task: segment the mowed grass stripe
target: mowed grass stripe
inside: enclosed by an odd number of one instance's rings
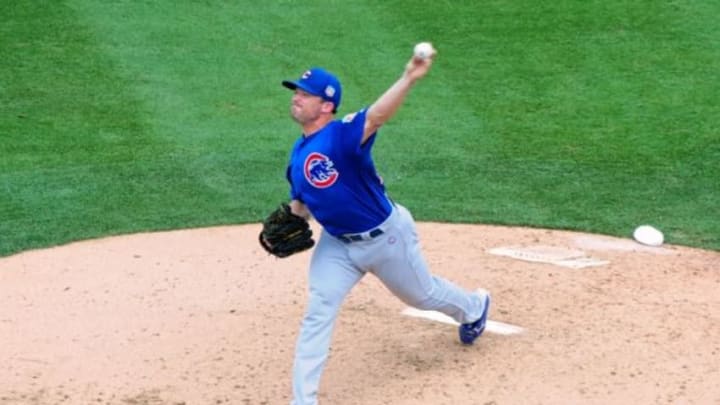
[[[0,185],[13,192],[0,196],[0,214],[11,220],[1,225],[3,254],[25,248],[27,233],[44,234],[32,247],[113,233],[256,221],[288,194],[283,169],[298,128],[286,117],[290,95],[278,83],[312,65],[326,66],[340,75],[346,90],[340,114],[351,112],[374,100],[399,75],[415,41],[432,40],[441,51],[431,75],[417,87],[394,120],[382,129],[375,158],[392,196],[410,206],[418,219],[497,223],[581,229],[623,236],[640,221],[652,222],[664,229],[669,242],[720,247],[720,224],[716,212],[718,167],[718,85],[713,73],[718,70],[718,26],[712,22],[718,6],[710,2],[576,2],[552,4],[494,1],[479,6],[476,2],[384,1],[343,2],[197,3],[73,0],[40,10],[7,4],[0,6],[11,22],[1,26],[4,56],[2,85],[11,113],[0,120],[0,128],[13,140],[2,145]]]
[[[182,157],[173,159],[174,152],[149,129],[147,113],[134,93],[124,72],[100,50],[98,42],[91,31],[79,23],[74,12],[60,3],[40,9],[18,5],[5,5],[8,22],[3,33],[7,46],[0,64],[3,75],[3,103],[10,112],[0,123],[5,139],[0,145],[2,156],[0,187],[3,192],[0,207],[0,254],[72,240],[159,226],[168,226],[166,217],[183,216],[173,210],[179,208],[173,202],[195,194],[196,184],[187,184]]]
[[[720,62],[720,48],[710,46],[706,39],[718,39],[718,27],[702,9],[706,5],[604,2],[575,2],[556,4],[493,2],[477,8],[459,3],[433,14],[428,30],[436,29],[441,51],[431,81],[422,86],[433,86],[433,113],[412,129],[434,140],[426,143],[416,137],[402,142],[401,151],[412,151],[415,161],[394,155],[389,159],[399,165],[395,190],[408,195],[418,217],[457,221],[476,221],[580,229],[624,236],[643,221],[659,224],[671,234],[716,244],[717,238],[708,230],[718,228],[717,209],[709,202],[719,194],[714,176],[720,175],[718,162],[718,82],[713,78]],[[462,83],[459,91],[450,90],[455,79]]]

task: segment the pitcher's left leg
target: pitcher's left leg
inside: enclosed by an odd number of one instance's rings
[[[345,297],[352,288],[363,276],[348,260],[342,243],[323,232],[312,256],[309,274],[309,293],[307,307],[297,339],[293,369],[293,398],[291,405],[317,405],[317,394],[323,369],[327,359],[336,317]]]

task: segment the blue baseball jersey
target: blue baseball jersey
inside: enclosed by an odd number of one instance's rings
[[[366,115],[366,109],[346,116],[341,120],[334,120],[319,131],[306,137],[302,136],[295,142],[291,155],[286,175],[290,185],[290,197],[303,202],[308,208],[315,219],[331,234],[337,236],[350,233],[358,233],[371,230],[386,220],[392,211],[392,205],[386,194],[382,180],[377,173],[371,154],[376,135],[371,136],[365,143],[361,145]]]

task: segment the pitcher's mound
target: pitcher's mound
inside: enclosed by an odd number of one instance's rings
[[[418,226],[426,258],[434,273],[471,290],[482,286],[494,295],[490,315],[495,326],[515,326],[520,333],[487,333],[470,348],[459,344],[455,325],[402,314],[406,308],[373,277],[369,275],[351,292],[337,320],[330,358],[321,385],[321,404],[487,404],[538,403],[720,403],[720,345],[720,297],[720,253],[670,246],[651,248],[626,239],[547,230],[423,223]],[[296,335],[304,308],[309,251],[287,259],[270,258],[257,244],[259,224],[134,235],[82,242],[51,249],[31,251],[0,259],[0,404],[285,404],[290,402],[290,376]]]

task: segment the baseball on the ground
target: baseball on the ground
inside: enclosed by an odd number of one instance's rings
[[[415,45],[414,50],[414,55],[421,59],[425,59],[429,57],[433,54],[434,49],[431,43],[427,42],[422,42]]]
[[[662,232],[652,226],[648,225],[641,225],[636,228],[633,234],[634,239],[639,242],[646,245],[653,246],[661,246],[664,240],[664,236]]]

